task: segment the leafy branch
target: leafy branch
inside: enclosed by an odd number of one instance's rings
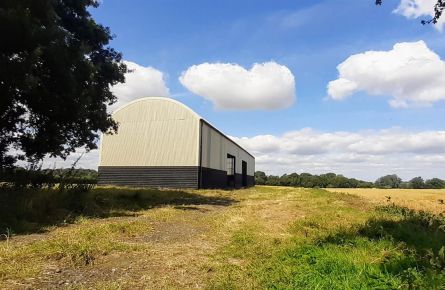
[[[439,18],[441,17],[443,12],[445,8],[445,0],[437,0],[437,2],[434,7],[434,15],[431,19],[427,20],[422,20],[421,22],[423,25],[427,24],[431,24],[431,23],[435,24],[437,23]],[[375,0],[375,4],[378,5],[382,5],[383,0]]]

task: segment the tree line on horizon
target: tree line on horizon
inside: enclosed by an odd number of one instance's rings
[[[312,188],[316,187],[323,188],[381,188],[422,189],[438,189],[445,188],[445,180],[437,178],[433,178],[425,180],[421,177],[415,177],[408,181],[403,181],[400,177],[395,174],[382,176],[374,182],[365,181],[353,178],[348,178],[340,174],[330,173],[315,175],[308,173],[296,174],[298,173],[285,174],[280,176],[274,175],[267,175],[262,171],[255,171],[255,181],[257,185],[288,186],[303,187]]]

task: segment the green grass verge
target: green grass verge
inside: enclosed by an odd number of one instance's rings
[[[360,199],[354,196],[328,193],[320,190],[307,191],[301,201],[300,206],[310,209],[310,215],[294,223],[288,228],[292,235],[289,240],[282,242],[260,236],[254,226],[250,225],[233,234],[232,241],[220,251],[219,259],[226,261],[222,269],[222,273],[212,281],[211,288],[222,289],[226,288],[237,289],[253,288],[282,289],[445,289],[445,263],[443,249],[445,245],[445,223],[442,217],[402,209],[395,206],[366,210],[360,208]],[[230,264],[231,259],[240,259],[245,261],[241,264]]]

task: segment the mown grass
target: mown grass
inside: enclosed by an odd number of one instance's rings
[[[67,191],[61,192],[55,189],[37,190],[31,189],[23,190],[0,190],[0,234],[7,232],[18,233],[29,233],[45,231],[48,227],[69,224],[75,222],[78,217],[101,218],[124,216],[132,216],[137,212],[164,205],[215,204],[228,205],[235,201],[228,197],[202,195],[195,191],[165,190],[129,188],[100,187],[88,192]]]
[[[225,289],[266,288],[273,289],[443,289],[445,285],[445,267],[443,256],[439,254],[441,247],[445,245],[444,221],[438,216],[429,216],[426,221],[422,214],[412,211],[407,215],[402,215],[394,209],[404,210],[394,206],[382,209],[363,208],[363,200],[355,196],[340,194],[332,194],[319,190],[308,191],[306,198],[301,200],[306,208],[310,209],[309,214],[302,219],[296,221],[288,228],[292,235],[288,240],[283,242],[272,238],[267,239],[252,225],[234,233],[231,242],[220,250],[220,258],[225,257],[227,261],[238,258],[245,261],[242,265],[226,263],[223,267],[222,274],[212,282],[212,288]],[[433,258],[440,262],[434,265]]]
[[[215,194],[206,196],[194,191],[144,189],[140,188],[123,188],[101,187],[89,192],[84,192],[30,189],[17,191],[7,190],[0,192],[0,258],[0,289],[13,287],[7,281],[22,281],[40,275],[47,268],[57,268],[61,267],[78,268],[93,266],[98,258],[114,253],[146,251],[150,248],[150,244],[137,242],[137,237],[149,235],[152,230],[152,221],[169,221],[182,210],[174,209],[194,205],[229,205],[235,200]],[[21,242],[22,236],[26,242]],[[104,286],[110,281],[104,281]],[[34,242],[33,235],[37,236]]]
[[[128,242],[128,239],[143,234],[149,233],[151,229],[149,225],[142,220],[134,221],[123,221],[106,223],[98,223],[94,221],[83,218],[79,218],[70,228],[58,228],[54,230],[47,236],[42,239],[35,242],[23,244],[16,244],[4,243],[0,244],[0,280],[17,279],[32,277],[38,274],[43,270],[45,265],[52,264],[64,264],[73,267],[77,267],[93,265],[97,257],[107,255],[115,251],[121,252],[142,250],[143,247]]]
[[[17,233],[23,231],[40,233],[35,241],[17,234],[9,241],[0,241],[0,288],[12,288],[12,281],[42,288],[55,285],[26,282],[31,278],[38,278],[49,268],[70,269],[72,275],[84,274],[89,268],[104,271],[120,267],[131,257],[133,267],[122,272],[89,278],[88,284],[73,284],[71,288],[80,289],[195,288],[226,289],[445,289],[445,261],[442,248],[445,244],[445,217],[424,211],[415,211],[388,203],[383,206],[376,206],[359,196],[316,189],[259,186],[254,188],[232,191],[207,190],[195,191],[164,191],[143,189],[99,188],[79,196],[58,195],[54,192],[45,192],[40,196],[27,192],[21,197],[15,197],[18,208],[16,220],[9,216],[1,221]],[[18,221],[26,221],[26,227],[13,227],[22,224]],[[115,254],[116,259],[102,259]]]

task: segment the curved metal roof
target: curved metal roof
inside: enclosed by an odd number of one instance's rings
[[[120,111],[120,110],[124,109],[133,104],[138,102],[153,101],[163,101],[170,102],[182,107],[184,109],[199,120],[201,120],[218,132],[222,135],[227,139],[243,150],[252,157],[256,158],[245,149],[230,138],[205,119],[203,118],[190,108],[184,104],[174,99],[167,97],[144,97],[132,101],[122,106],[115,110],[112,114],[113,115]]]
[[[182,107],[186,110],[188,111],[197,118],[200,119],[204,119],[200,116],[190,108],[184,104],[174,99],[167,97],[144,97],[132,101],[123,105],[115,110],[112,114],[113,115],[123,109],[135,103],[147,101],[165,101],[174,103]]]

